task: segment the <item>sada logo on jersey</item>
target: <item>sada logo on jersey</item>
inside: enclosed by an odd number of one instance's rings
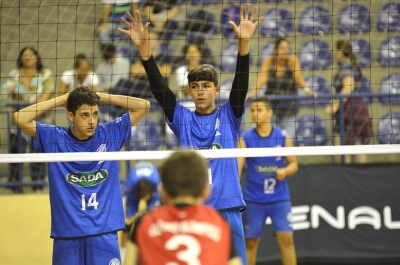
[[[102,182],[108,178],[108,171],[106,170],[98,170],[96,171],[84,173],[69,173],[66,177],[67,182],[68,182],[77,186],[83,187],[87,187],[94,186]]]
[[[272,164],[266,164],[264,165],[257,165],[256,167],[256,171],[262,174],[266,175],[275,174],[278,168],[279,168],[278,165]]]

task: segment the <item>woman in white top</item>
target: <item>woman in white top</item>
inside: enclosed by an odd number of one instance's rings
[[[74,70],[68,70],[63,73],[61,79],[61,85],[59,90],[59,94],[62,95],[78,86],[86,86],[92,89],[97,92],[99,91],[98,86],[99,80],[98,82],[98,77],[95,73],[91,71],[91,66],[88,60],[84,54],[78,54],[75,59]]]

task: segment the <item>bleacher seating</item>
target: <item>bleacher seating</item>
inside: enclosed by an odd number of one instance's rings
[[[260,31],[261,35],[265,37],[286,36],[293,32],[293,15],[289,10],[281,8],[274,8],[269,10],[263,15],[265,19],[261,23],[260,27]]]
[[[191,0],[191,4],[196,5],[209,5],[218,4],[222,3],[222,0]]]
[[[186,33],[188,39],[195,37],[192,36],[198,36],[202,37],[206,39],[216,34],[217,31],[215,15],[211,12],[202,9],[198,9],[190,13],[187,18],[185,25],[185,29]]]
[[[140,120],[135,126],[132,126],[131,139],[127,141],[127,150],[132,150],[145,151],[156,150],[160,147],[163,142],[162,129],[161,125],[157,122],[148,118]]]
[[[400,113],[398,112],[391,112],[381,117],[378,122],[377,135],[378,142],[381,144],[400,144]]]
[[[217,101],[224,102],[229,99],[229,95],[232,87],[233,82],[233,78],[229,78],[221,82],[220,87],[220,92],[218,97],[217,95]]]
[[[331,15],[329,11],[325,8],[321,6],[312,6],[303,10],[300,17],[299,27],[299,31],[304,34],[309,35],[325,35],[330,33],[332,29]]]
[[[226,38],[235,38],[236,36],[233,30],[231,25],[227,22],[232,21],[233,21],[237,24],[239,23],[240,9],[239,7],[235,7],[231,6],[232,7],[225,8],[222,10],[221,17],[221,29],[222,35]]]
[[[128,58],[131,62],[134,60],[135,60],[139,53],[138,48],[134,45],[127,46],[121,45],[116,45],[116,56],[119,57],[123,57]]]
[[[350,40],[352,47],[353,52],[355,53],[361,67],[365,68],[366,67],[370,67],[373,58],[372,57],[371,47],[367,40],[355,38]]]
[[[238,51],[238,46],[237,42],[231,42],[223,47],[222,50],[221,55],[220,68],[222,72],[235,72],[236,68],[237,57]],[[252,64],[252,57],[250,57],[250,68]]]
[[[313,75],[305,78],[305,81],[308,87],[313,91],[317,93],[317,98],[315,99],[311,96],[306,99],[300,99],[298,102],[299,105],[300,103],[300,107],[307,107],[311,106],[315,107],[319,106],[323,106],[329,103],[331,99],[327,98],[322,98],[318,96],[325,95],[331,95],[331,87],[328,81],[328,80],[321,76]],[[306,96],[303,90],[299,88],[298,92],[298,96]]]
[[[369,10],[366,6],[359,4],[352,4],[343,8],[340,12],[338,22],[338,30],[342,33],[363,33],[370,32],[371,28],[371,22]]]
[[[326,123],[323,119],[316,115],[303,115],[297,120],[296,127],[296,144],[299,146],[323,146],[327,143],[328,139],[327,131],[326,127]]]
[[[391,74],[385,77],[381,80],[380,89],[379,93],[390,94],[387,96],[380,96],[379,99],[382,104],[400,104],[400,73],[395,73],[397,74]]]
[[[301,46],[299,54],[299,58],[301,65],[303,69],[308,69],[312,70],[319,69],[327,69],[331,66],[332,60],[332,56],[331,49],[328,43],[321,40],[315,39],[305,43]]]
[[[400,29],[400,2],[395,3],[394,1],[383,6],[379,13],[378,18],[377,25],[377,29],[382,32],[393,31],[399,31]]]
[[[400,37],[395,36],[383,41],[380,46],[378,60],[381,66],[387,67],[388,66],[394,66],[399,67],[400,65]]]
[[[259,54],[258,65],[260,65],[261,66],[265,58],[275,55],[274,54],[275,43],[273,42],[269,42],[261,47]]]

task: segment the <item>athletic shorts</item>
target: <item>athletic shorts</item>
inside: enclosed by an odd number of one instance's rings
[[[275,232],[293,232],[292,224],[291,203],[290,201],[285,201],[274,203],[267,204],[267,203],[262,204],[260,203],[254,203],[246,201],[247,208],[242,214],[243,225],[244,229],[245,238],[260,238],[262,235],[262,231],[266,221],[267,217],[271,217],[272,224]]]
[[[219,210],[219,211],[224,218],[229,222],[232,232],[233,241],[235,248],[242,260],[242,264],[246,265],[247,263],[246,254],[246,250],[243,229],[241,215],[239,208],[234,210]]]
[[[121,264],[120,252],[118,242],[118,236],[116,232],[97,236],[92,236],[76,239],[54,239],[53,248],[53,260],[52,264],[57,265],[72,265],[70,264],[79,265],[94,264],[117,265]]]

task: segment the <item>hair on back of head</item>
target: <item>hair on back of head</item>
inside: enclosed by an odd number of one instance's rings
[[[116,52],[116,47],[114,45],[110,44],[105,44],[102,49],[102,53],[103,59],[107,61],[113,57],[114,57],[114,56]]]
[[[141,178],[137,184],[136,185],[134,191],[135,196],[140,199],[147,195],[151,195],[153,193],[153,189],[152,184],[149,180],[145,178]]]
[[[181,197],[189,197],[198,198],[203,192],[206,185],[208,185],[208,168],[206,160],[194,151],[186,150],[179,150],[174,153],[166,159],[165,159],[160,168],[160,176],[164,189],[170,198]]]
[[[357,57],[353,51],[351,42],[347,40],[338,40],[336,43],[336,48],[337,50],[342,52],[345,57],[350,59],[350,60],[356,67],[359,73],[361,79],[362,75],[363,76],[361,68],[358,61]]]

